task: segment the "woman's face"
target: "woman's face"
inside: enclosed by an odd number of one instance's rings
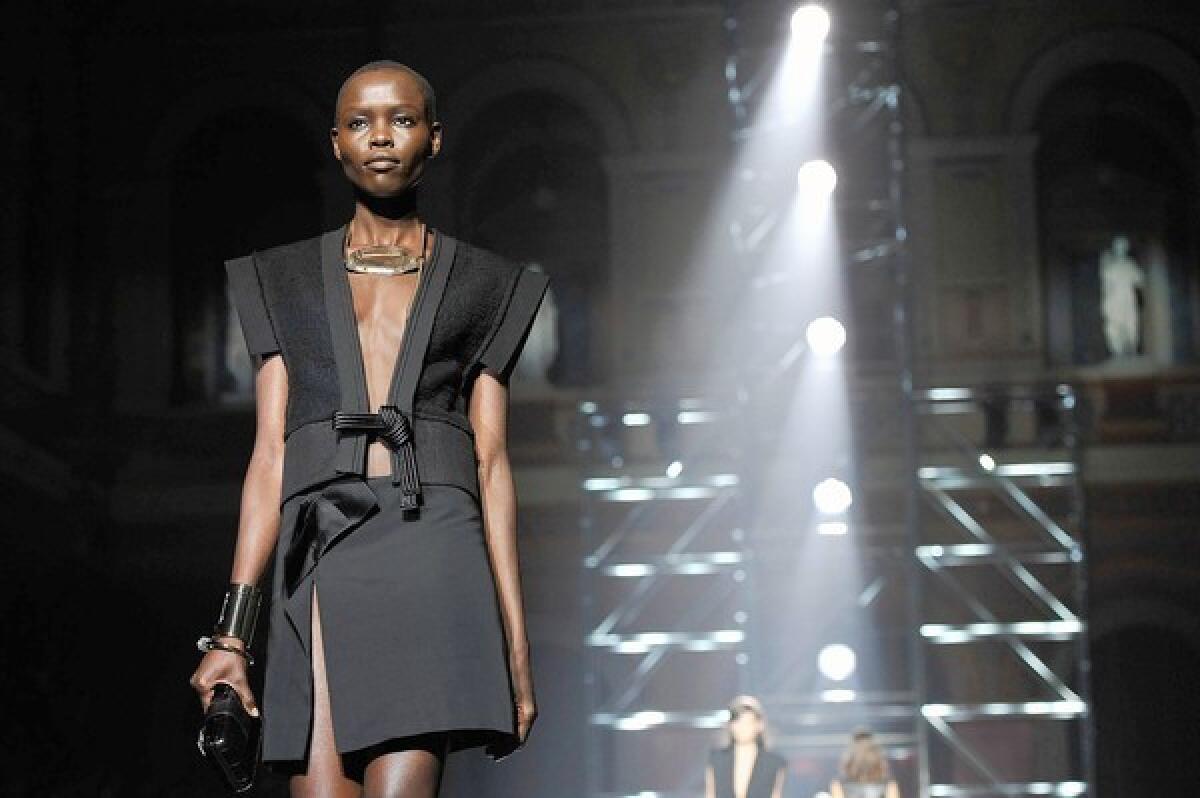
[[[729,728],[732,739],[735,744],[742,743],[748,743],[756,741],[763,730],[763,722],[757,713],[749,709],[741,709],[730,719]]]
[[[410,191],[419,184],[427,158],[437,154],[441,145],[441,126],[426,117],[425,99],[414,79],[402,70],[380,69],[359,74],[344,87],[331,137],[334,155],[342,164],[345,175],[361,191],[378,198],[396,197]]]

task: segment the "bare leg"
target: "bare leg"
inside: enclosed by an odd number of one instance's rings
[[[346,777],[343,771],[341,757],[337,752],[332,723],[317,592],[313,585],[311,624],[313,684],[313,721],[312,736],[306,773],[291,776],[289,780],[289,790],[291,798],[358,798],[362,795],[361,786],[356,782]]]
[[[440,785],[449,737],[444,733],[432,733],[392,740],[362,752],[363,757],[370,760],[365,769],[364,798],[436,798]]]

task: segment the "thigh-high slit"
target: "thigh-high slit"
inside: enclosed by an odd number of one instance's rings
[[[312,720],[308,762],[305,772],[291,776],[289,787],[291,798],[357,798],[362,794],[360,785],[344,775],[341,757],[337,751],[331,718],[331,709],[325,665],[324,647],[317,590],[314,583],[311,601],[311,628],[313,695]]]
[[[293,798],[435,798],[439,788],[448,741],[448,734],[427,734],[390,740],[370,748],[342,755],[338,753],[333,728],[318,593],[314,584],[311,608],[313,700],[311,739],[306,772],[291,777],[290,793]]]

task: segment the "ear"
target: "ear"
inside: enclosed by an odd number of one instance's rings
[[[338,131],[336,127],[330,128],[330,141],[335,159],[340,160],[340,148],[338,138]]]
[[[434,122],[431,126],[431,132],[430,145],[427,157],[431,158],[437,156],[440,152],[442,146],[443,136],[443,128],[441,122]]]

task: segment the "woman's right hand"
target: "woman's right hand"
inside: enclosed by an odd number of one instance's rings
[[[247,659],[235,653],[214,649],[206,653],[188,682],[197,693],[202,705],[202,709],[206,711],[211,700],[213,687],[219,682],[229,683],[238,694],[244,706],[251,715],[258,716],[259,711],[248,681]],[[241,647],[241,641],[234,638],[223,638],[223,641]]]

